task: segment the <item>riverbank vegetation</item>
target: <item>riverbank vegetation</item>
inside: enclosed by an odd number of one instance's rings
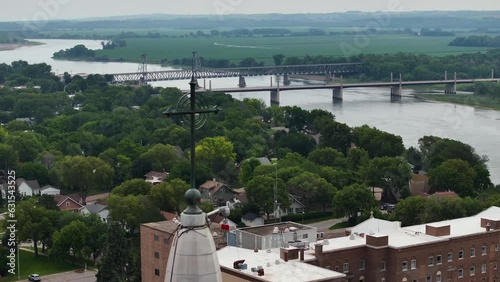
[[[494,37],[489,36],[485,35],[481,36],[473,35],[472,36],[464,37],[458,37],[456,38],[451,42],[448,44],[451,46],[476,47],[487,47],[500,48],[500,36]]]

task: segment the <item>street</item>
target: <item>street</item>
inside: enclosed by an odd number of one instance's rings
[[[74,271],[69,271],[71,272],[67,272],[56,274],[44,276],[41,276],[43,282],[65,282],[69,281],[74,282],[93,282],[97,281],[95,276],[96,272],[92,271],[87,271],[79,273],[78,273]],[[28,278],[17,281],[18,282],[24,282],[29,281],[26,279]]]

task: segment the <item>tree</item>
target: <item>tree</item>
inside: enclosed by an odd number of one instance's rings
[[[251,159],[244,160],[241,166],[240,175],[239,174],[241,183],[245,184],[249,181],[250,181],[253,176],[253,173],[256,167],[260,166],[260,161],[256,158],[249,158]]]
[[[51,224],[46,216],[46,209],[42,207],[36,206],[36,199],[31,198],[17,204],[16,211],[16,218],[18,222],[19,230],[18,239],[21,241],[25,241],[29,239],[33,240],[33,244],[35,256],[38,256],[38,247],[37,242],[41,239],[43,230],[44,231],[47,227],[44,225]]]
[[[113,181],[114,172],[110,165],[98,158],[94,157],[89,157],[77,156],[73,157],[67,156],[59,164],[58,172],[60,181],[66,186],[75,189],[79,190],[83,205],[86,205],[86,199],[89,189],[104,189],[109,188]]]
[[[272,56],[274,57],[273,58],[275,66],[281,66],[283,63],[285,59],[285,55],[283,54],[276,54]]]
[[[16,168],[17,164],[19,158],[17,153],[12,146],[5,144],[0,144],[0,168],[4,169],[5,170],[12,169]]]
[[[274,188],[277,183],[277,200],[280,205],[281,209],[287,209],[289,205],[288,191],[287,191],[285,183],[280,179],[276,179],[272,177],[268,176],[257,176],[250,181],[245,188],[246,193],[250,202],[256,203],[267,216],[268,220],[270,214],[274,212]]]
[[[326,147],[328,148],[320,148],[313,151],[308,154],[308,159],[318,165],[323,166],[340,167],[344,167],[346,163],[346,159],[342,153],[332,148]]]
[[[140,222],[140,217],[145,211],[145,207],[143,203],[138,196],[129,195],[124,197],[122,197],[115,195],[111,195],[108,200],[108,204],[110,211],[110,215],[113,220],[119,223],[128,229],[131,234],[135,232],[139,226]]]
[[[131,179],[133,180],[129,180],[122,183],[118,186],[113,189],[113,194],[120,196],[125,196],[132,195],[136,196],[143,195],[148,195],[152,187],[152,185],[144,180],[142,179]]]
[[[98,215],[94,214],[90,214],[87,216],[83,217],[83,221],[85,225],[88,229],[86,241],[85,245],[88,250],[91,254],[95,265],[97,259],[101,254],[104,249],[107,236],[107,224],[100,219]]]
[[[317,144],[313,137],[297,132],[293,132],[295,133],[290,133],[282,137],[279,141],[277,145],[278,148],[289,148],[293,152],[297,152],[303,156],[307,156],[310,152],[314,150]]]
[[[366,185],[355,184],[350,186],[345,187],[341,190],[336,193],[333,199],[333,209],[335,217],[339,218],[342,217],[349,217],[349,223],[353,224],[357,223],[357,218],[359,213],[365,214],[373,210],[376,204],[375,198],[370,190]]]
[[[37,180],[41,185],[45,185],[49,183],[48,174],[47,168],[42,164],[40,163],[27,162],[20,165],[17,170],[17,177],[22,178],[29,180]]]
[[[380,187],[384,189],[383,195],[383,199],[390,202],[396,202],[400,192],[405,190],[408,185],[411,178],[411,168],[405,159],[400,157],[381,157],[372,159],[367,166],[362,167],[360,173],[367,184],[371,187]]]
[[[401,136],[397,136],[365,125],[364,126],[353,128],[353,135],[354,143],[360,147],[366,150],[371,158],[388,156],[389,157],[394,157],[401,156],[405,150],[403,142]]]
[[[37,206],[39,206],[44,208],[47,210],[52,210],[57,211],[60,209],[57,207],[57,203],[55,200],[53,195],[42,195],[37,198]]]
[[[403,226],[415,225],[423,223],[425,220],[425,212],[427,200],[426,198],[418,196],[414,197],[410,197],[399,202],[396,206],[393,214],[395,219],[401,222]]]
[[[30,162],[34,160],[37,156],[43,149],[43,145],[37,138],[34,133],[30,132],[23,132],[16,135],[9,135],[6,140],[6,143],[10,145],[18,152],[20,161],[25,162]]]
[[[350,147],[353,140],[351,128],[345,124],[334,121],[330,121],[328,124],[323,127],[320,131],[321,135],[320,140],[320,147],[329,147],[337,150],[345,154],[346,154]]]
[[[156,144],[140,156],[141,159],[144,159],[151,163],[151,168],[156,171],[170,171],[179,160],[178,152],[173,146],[169,145],[160,144]]]
[[[77,220],[72,222],[64,227],[59,231],[54,232],[53,239],[53,245],[50,251],[50,255],[55,259],[61,261],[72,258],[72,261],[75,262],[75,259],[82,259],[86,258],[89,253],[89,251],[86,246],[86,244],[88,233],[88,228],[81,220]]]
[[[106,241],[102,259],[98,269],[98,273],[96,274],[97,282],[121,282],[127,280],[125,268],[126,268],[129,255],[129,246],[122,225],[118,222],[113,222],[109,225],[108,234]]]
[[[183,207],[185,207],[184,193],[190,188],[187,183],[179,179],[173,179],[173,180],[156,185],[151,188],[150,194],[150,198],[155,205],[162,211],[175,212],[181,212]]]
[[[351,170],[358,171],[361,167],[365,166],[369,163],[369,159],[368,152],[365,150],[361,148],[356,147],[349,150],[347,156],[347,167]]]
[[[196,158],[197,160],[208,164],[213,170],[218,172],[224,168],[225,164],[229,161],[234,162],[236,155],[233,151],[234,146],[232,142],[228,141],[225,137],[220,136],[216,137],[208,137],[201,140],[197,145],[195,150]],[[216,164],[223,164],[223,166],[218,165]]]
[[[452,159],[444,162],[435,168],[428,171],[429,179],[429,183],[433,191],[453,191],[462,197],[475,197],[480,191],[476,190],[474,186],[474,181],[476,177],[476,173],[466,161],[458,159]]]
[[[310,172],[304,172],[288,181],[288,186],[290,193],[299,196],[306,209],[310,209],[313,207],[313,203],[319,203],[324,211],[328,205],[330,205],[334,195],[336,191],[336,188],[318,175]]]

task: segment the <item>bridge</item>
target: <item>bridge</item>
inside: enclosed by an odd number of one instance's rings
[[[477,82],[499,82],[500,78],[495,78],[492,71],[492,78],[466,79],[456,79],[456,73],[455,75],[455,79],[435,80],[415,81],[406,81],[376,82],[343,83],[343,82],[332,84],[297,85],[288,85],[283,86],[277,85],[263,86],[265,87],[225,88],[209,89],[202,88],[197,91],[202,92],[224,92],[228,93],[249,92],[253,92],[270,91],[271,105],[279,105],[279,95],[281,91],[305,90],[318,89],[332,89],[332,99],[335,101],[343,101],[343,89],[350,88],[383,87],[390,87],[391,100],[401,99],[403,86],[434,85],[445,85],[445,94],[450,94],[452,95],[457,93],[456,86],[459,84],[471,84]]]
[[[332,76],[337,75],[359,73],[361,70],[362,63],[343,63],[341,64],[322,64],[300,65],[289,65],[262,67],[217,68],[207,69],[200,69],[196,71],[196,77],[201,79],[208,78],[240,77],[240,81],[238,85],[241,87],[246,87],[245,76],[257,76],[284,75],[284,84],[289,84],[288,75],[321,75]],[[128,73],[113,74],[113,83],[121,83],[129,81],[138,81],[143,83],[150,81],[181,80],[186,80],[191,78],[192,74],[192,70],[174,70],[170,71],[164,71]]]

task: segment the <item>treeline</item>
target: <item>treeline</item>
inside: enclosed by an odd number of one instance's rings
[[[65,50],[61,50],[53,54],[53,59],[66,60],[74,60],[97,61],[104,62],[113,61],[125,61],[122,59],[112,60],[107,56],[96,56],[96,52],[92,49],[88,49],[85,45],[80,44]],[[116,46],[120,46],[112,43],[109,46],[105,43],[101,43],[104,49],[109,48]],[[125,40],[124,42],[125,46],[126,44]]]
[[[494,37],[488,36],[486,35],[482,36],[478,36],[472,35],[474,36],[462,37],[458,37],[456,38],[447,45],[452,46],[473,47],[489,47],[500,48],[500,36]]]

